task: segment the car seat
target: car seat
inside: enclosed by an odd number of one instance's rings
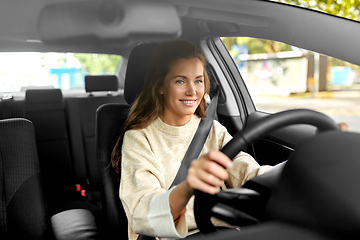
[[[93,204],[83,193],[82,188],[76,180],[74,174],[73,160],[71,154],[69,140],[68,125],[66,119],[65,105],[62,93],[60,89],[35,89],[26,91],[25,102],[25,117],[33,122],[35,131],[36,143],[39,161],[43,178],[49,213],[51,217],[52,227],[56,235],[56,231],[61,228],[57,220],[60,212],[62,217],[71,210],[90,211],[96,219],[97,226],[100,232],[102,228],[102,211],[100,207]],[[67,229],[76,229],[76,225],[68,223]],[[65,234],[66,230],[60,233]]]
[[[26,91],[24,115],[26,119],[29,119],[34,125],[37,149],[41,170],[43,172],[44,186],[51,216],[63,210],[58,208],[59,204],[73,198],[77,195],[75,185],[69,142],[65,112],[65,107],[61,90],[59,89],[33,89]]]
[[[0,121],[0,195],[1,199],[0,214],[0,239],[49,239],[51,236],[51,231],[50,223],[39,164],[36,144],[34,127],[29,120],[17,118],[19,119],[8,119]]]
[[[111,162],[111,154],[121,130],[123,124],[126,119],[128,110],[137,97],[140,93],[143,87],[145,78],[155,51],[158,44],[143,44],[136,47],[131,51],[128,62],[125,80],[124,93],[127,104],[123,104],[111,103],[100,106],[97,111],[96,122],[96,144],[97,150],[98,166],[102,180],[102,200],[103,210],[106,217],[107,232],[109,239],[128,239],[128,225],[126,216],[119,198],[119,184],[113,178]]]
[[[79,95],[64,98],[69,132],[69,142],[76,183],[81,184],[81,189],[86,190],[86,200],[98,207],[101,207],[100,187],[101,181],[98,173],[95,142],[95,114],[98,107],[106,103],[121,103],[125,102],[122,95],[118,94],[118,78],[114,75],[85,75],[85,89],[88,94],[84,95]]]

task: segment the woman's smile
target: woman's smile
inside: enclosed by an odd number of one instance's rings
[[[191,107],[195,105],[197,101],[196,99],[187,99],[185,100],[179,100],[185,105]]]

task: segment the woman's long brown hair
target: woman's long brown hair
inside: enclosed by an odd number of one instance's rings
[[[169,72],[172,66],[180,59],[189,59],[198,58],[202,63],[204,67],[204,77],[205,95],[209,94],[210,84],[206,68],[206,59],[202,52],[193,45],[188,42],[181,40],[172,40],[161,43],[158,47],[154,57],[142,91],[130,109],[122,131],[112,152],[111,161],[115,179],[119,182],[120,178],[121,158],[121,152],[124,135],[126,131],[133,129],[141,129],[146,127],[153,121],[162,115],[164,110],[164,104],[163,97],[160,93],[160,89],[163,85],[165,77]],[[202,118],[206,116],[205,111],[207,106],[204,96],[195,112],[195,114]]]

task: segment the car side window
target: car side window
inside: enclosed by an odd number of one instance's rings
[[[295,108],[308,108],[322,112],[330,116],[337,122],[344,122],[348,123],[350,131],[360,132],[360,106],[358,103],[360,96],[360,66],[356,65],[310,51],[287,45],[279,42],[261,39],[249,38],[222,38],[223,41],[239,70],[249,91],[256,108],[259,111],[271,113],[275,113],[283,110]]]

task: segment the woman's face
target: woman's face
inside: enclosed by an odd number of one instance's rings
[[[192,59],[178,59],[165,77],[163,86],[159,92],[163,95],[164,103],[164,112],[161,118],[167,124],[174,126],[181,126],[190,121],[191,115],[195,112],[201,101],[204,95],[205,88],[204,81],[204,76],[203,74],[204,68],[201,61],[197,57]]]

